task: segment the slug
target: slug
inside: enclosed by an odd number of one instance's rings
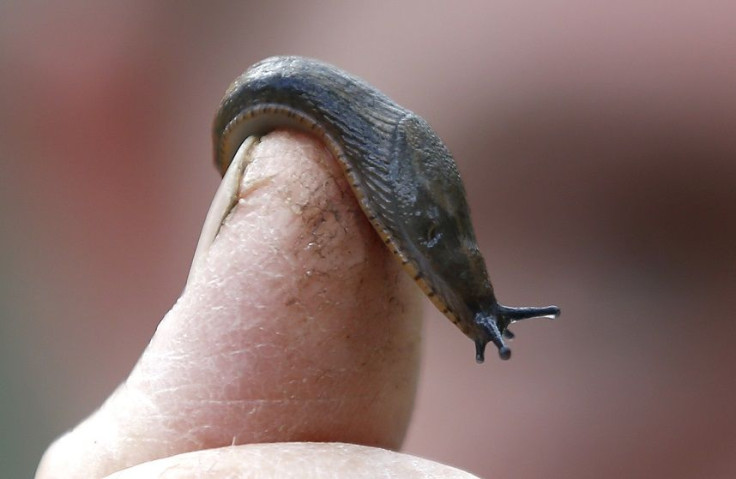
[[[508,307],[498,303],[474,234],[463,184],[453,158],[447,148],[424,119],[395,103],[382,93],[362,80],[333,66],[308,58],[286,56],[268,58],[252,66],[229,86],[216,115],[213,128],[214,158],[217,168],[224,175],[238,148],[249,136],[262,135],[276,128],[294,128],[311,133],[323,141],[340,164],[363,211],[382,240],[435,306],[476,344],[476,362],[483,363],[486,344],[491,342],[496,346],[502,359],[509,359],[510,351],[503,340],[513,337],[507,326],[518,320],[535,317],[558,317],[559,307]]]

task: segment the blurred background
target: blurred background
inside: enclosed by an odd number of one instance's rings
[[[480,243],[500,301],[510,305],[560,305],[561,319],[516,325],[513,360],[475,365],[472,344],[427,303],[425,355],[416,411],[404,450],[464,468],[483,477],[550,478],[736,478],[736,223],[736,5],[732,2],[583,1],[407,2],[131,2],[1,2],[0,7],[0,468],[2,477],[29,477],[47,443],[90,413],[128,373],[160,320],[182,290],[201,223],[219,179],[211,163],[210,124],[225,87],[247,66],[271,54],[300,54],[326,60],[362,77],[425,118],[448,144],[464,177]]]

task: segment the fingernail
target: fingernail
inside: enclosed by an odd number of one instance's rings
[[[210,247],[214,241],[223,223],[238,201],[240,184],[246,167],[249,162],[250,149],[257,143],[258,137],[249,137],[240,146],[226,172],[215,194],[205,219],[192,262],[189,274],[186,282],[185,289],[192,283],[204,264]]]

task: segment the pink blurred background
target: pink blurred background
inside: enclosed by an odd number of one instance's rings
[[[0,9],[0,468],[4,477],[29,477],[48,442],[92,411],[125,376],[183,286],[203,217],[219,179],[211,163],[210,124],[224,89],[246,66],[275,53],[318,57],[359,75],[429,120],[454,153],[464,177],[479,239],[500,300],[510,305],[557,304],[564,310],[561,320],[516,325],[513,360],[475,365],[472,344],[427,303],[425,355],[417,408],[404,450],[466,469],[484,477],[542,478],[736,478],[736,287],[736,5],[731,2],[451,2],[421,2],[354,4],[294,2],[137,2],[90,7],[87,2],[5,2]]]

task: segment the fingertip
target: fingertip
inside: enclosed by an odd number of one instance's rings
[[[279,132],[264,137],[253,153],[236,206],[208,246],[197,274],[161,323],[149,345],[125,383],[95,414],[49,449],[39,468],[39,477],[99,477],[142,462],[192,450],[253,442],[311,441],[342,441],[398,448],[402,442],[412,410],[418,372],[421,305],[417,289],[378,237],[361,211],[338,165],[320,142],[304,135]]]

